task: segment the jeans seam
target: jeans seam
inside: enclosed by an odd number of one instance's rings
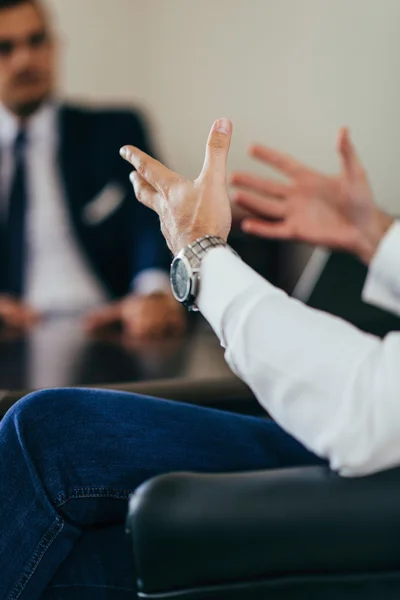
[[[105,498],[125,500],[129,499],[134,492],[133,490],[120,489],[116,488],[90,487],[82,487],[78,488],[72,488],[57,495],[54,499],[54,503],[57,509],[74,499],[97,498]]]
[[[25,571],[13,589],[7,600],[17,600],[20,596],[36,570],[44,555],[52,543],[62,530],[64,526],[63,520],[59,517],[58,517],[50,529],[44,535],[38,545]]]

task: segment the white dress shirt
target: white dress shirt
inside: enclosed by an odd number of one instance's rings
[[[59,142],[58,109],[56,103],[50,103],[43,106],[29,121],[27,127],[28,140],[26,162],[28,186],[27,237],[25,300],[30,306],[42,312],[81,312],[98,306],[110,300],[108,293],[90,266],[82,250],[71,226],[57,158]],[[19,128],[18,119],[0,105],[0,136],[1,158],[0,185],[0,215],[6,215],[8,209],[7,202],[14,170],[13,157],[13,147]],[[165,273],[155,268],[141,273],[135,281],[135,291],[146,294],[159,289],[165,289],[168,284],[168,278]]]
[[[316,454],[329,460],[332,468],[345,476],[360,476],[400,465],[400,332],[393,332],[383,340],[362,332],[338,318],[312,309],[272,286],[227,249],[219,248],[209,252],[201,266],[201,288],[198,300],[200,310],[213,327],[226,350],[226,358],[233,371],[250,386],[260,403],[283,428]],[[400,224],[396,223],[390,230],[381,244],[370,268],[364,291],[364,300],[400,313]]]

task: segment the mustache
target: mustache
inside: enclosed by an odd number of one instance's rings
[[[12,81],[14,85],[34,83],[40,82],[43,78],[43,74],[40,70],[34,69],[25,69],[14,76]]]

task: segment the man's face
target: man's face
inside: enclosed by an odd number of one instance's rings
[[[53,90],[55,71],[55,54],[54,43],[43,13],[30,2],[0,11],[0,100],[9,110],[20,116],[27,116],[36,110],[44,100],[50,96]]]

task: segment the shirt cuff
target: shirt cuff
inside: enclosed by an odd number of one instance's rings
[[[400,255],[400,221],[395,221],[381,242],[376,253],[371,262],[362,294],[362,298],[366,302],[385,309],[393,311],[398,313],[400,309],[400,271],[398,267],[398,258]]]
[[[132,288],[134,293],[142,295],[149,295],[161,292],[169,293],[171,289],[169,275],[161,269],[146,269],[137,275],[134,280]]]
[[[226,345],[223,336],[224,316],[231,305],[242,295],[255,286],[263,285],[275,290],[275,288],[254,271],[229,249],[220,247],[209,251],[202,261],[200,272],[200,289],[196,303],[199,309],[219,337],[223,345]]]

